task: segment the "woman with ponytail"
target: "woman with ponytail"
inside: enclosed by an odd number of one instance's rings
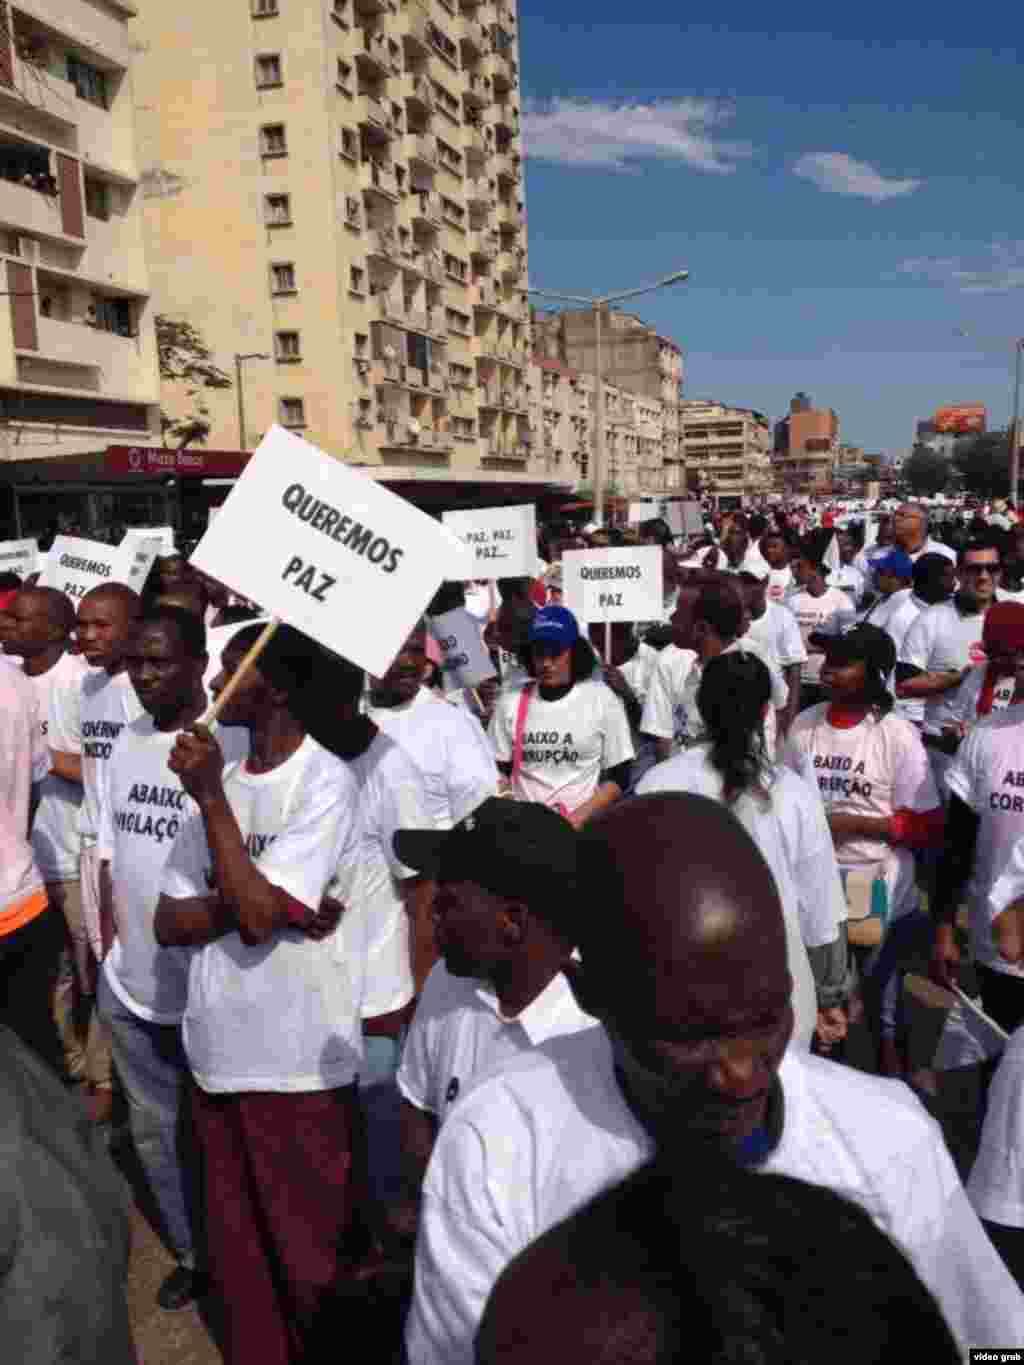
[[[844,1037],[846,1030],[845,1004],[848,992],[845,927],[846,909],[832,842],[819,799],[798,776],[773,764],[767,754],[762,723],[773,689],[768,669],[759,656],[735,648],[706,662],[696,700],[704,728],[704,740],[651,769],[636,787],[637,795],[675,790],[705,796],[727,805],[759,848],[778,888],[786,926],[795,1020],[794,1041],[809,1047],[814,1032],[823,1051]],[[699,866],[700,850],[693,850],[695,869]]]
[[[826,657],[820,678],[828,700],[803,711],[793,723],[781,761],[818,785],[831,831],[849,908],[849,935],[860,969],[867,1019],[875,1034],[880,1072],[902,1078],[906,1073],[902,980],[907,960],[931,949],[931,920],[919,907],[913,851],[933,846],[942,840],[943,816],[928,757],[915,726],[894,712],[888,682],[896,662],[896,649],[888,633],[864,622],[842,635],[815,637]]]

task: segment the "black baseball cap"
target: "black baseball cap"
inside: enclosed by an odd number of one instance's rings
[[[449,831],[398,830],[393,837],[393,850],[400,861],[411,869],[441,881],[472,881],[500,896],[520,898],[528,904],[549,902],[553,895],[572,894],[576,887],[578,841],[575,829],[561,815],[541,804],[490,797]]]
[[[886,631],[863,621],[841,635],[833,636],[814,633],[809,640],[824,651],[827,662],[841,665],[862,661],[879,672],[883,677],[887,677],[895,667],[897,655],[896,646]]]

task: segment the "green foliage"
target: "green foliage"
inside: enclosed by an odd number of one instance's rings
[[[962,477],[965,489],[970,493],[980,497],[1006,496],[1009,488],[1009,450],[1007,433],[998,431],[984,433],[959,443],[953,460]]]
[[[949,459],[924,445],[917,445],[904,463],[902,477],[916,495],[932,495],[943,491],[950,482],[952,472]]]
[[[172,440],[179,450],[191,444],[204,444],[210,434],[209,409],[203,398],[206,390],[224,390],[232,387],[231,377],[214,362],[212,353],[200,333],[191,323],[157,314],[155,325],[161,382],[182,385],[191,410],[186,416],[174,417],[161,410],[161,422],[164,445]]]

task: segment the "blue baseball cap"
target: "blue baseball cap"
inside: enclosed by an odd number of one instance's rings
[[[580,638],[578,623],[573,613],[565,607],[556,605],[540,609],[535,615],[529,629],[528,640],[530,645],[545,645],[556,648],[560,652],[573,646]]]
[[[893,549],[884,555],[872,560],[871,567],[873,574],[884,573],[908,581],[912,581],[914,568],[913,562],[903,550]]]

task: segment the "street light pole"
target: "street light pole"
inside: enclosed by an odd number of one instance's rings
[[[664,278],[648,285],[600,297],[570,295],[532,288],[525,290],[530,294],[585,306],[593,311],[595,323],[595,433],[592,481],[593,493],[593,521],[603,524],[604,515],[606,466],[605,461],[606,438],[604,380],[604,361],[602,343],[602,313],[612,304],[665,287],[686,281],[691,273],[687,270],[679,270]]]
[[[236,387],[239,439],[239,449],[243,451],[247,450],[247,439],[242,366],[244,362],[251,360],[270,360],[270,355],[263,353],[250,353],[244,354],[236,353],[234,357],[236,376]]]
[[[1016,514],[1018,502],[1020,471],[1019,465],[1020,455],[1019,427],[1022,357],[1024,350],[1024,338],[1018,338],[1015,343],[1015,373],[1012,418],[1009,435],[1010,443],[1009,461],[1010,481],[1010,496]]]

